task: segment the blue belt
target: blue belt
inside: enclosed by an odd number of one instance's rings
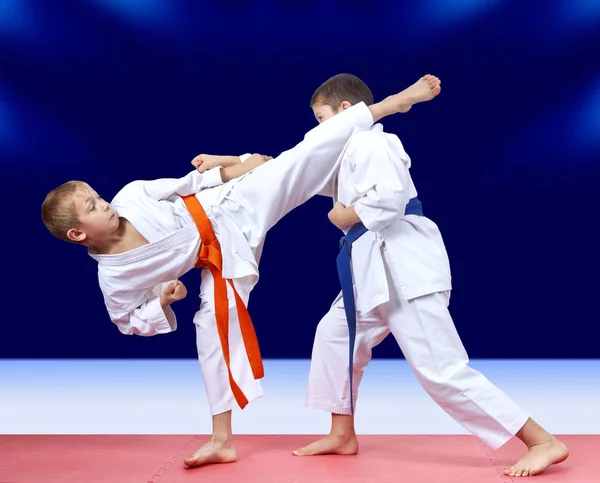
[[[353,386],[353,358],[356,334],[356,313],[351,262],[351,256],[352,244],[365,233],[369,230],[361,223],[354,224],[347,234],[340,241],[340,253],[337,258],[337,263],[338,273],[340,281],[349,334],[349,370],[351,411],[354,415]],[[422,205],[418,198],[413,198],[408,203],[405,210],[405,215],[414,215],[423,216]]]

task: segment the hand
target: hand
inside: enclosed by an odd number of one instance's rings
[[[202,173],[210,169],[217,167],[219,164],[219,156],[210,155],[204,154],[200,154],[193,159],[191,163],[196,168],[198,172]]]
[[[164,289],[160,299],[161,306],[165,307],[176,301],[182,300],[187,294],[187,290],[184,284],[180,280],[176,280],[172,282]]]
[[[341,230],[343,230],[353,224],[349,219],[348,213],[348,209],[341,202],[336,202],[332,210],[328,213],[328,217],[331,223]]]

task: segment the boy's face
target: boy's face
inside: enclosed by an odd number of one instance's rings
[[[320,124],[333,117],[338,114],[344,110],[348,109],[352,105],[347,101],[343,101],[340,105],[336,111],[330,106],[319,102],[315,103],[312,107],[314,115],[318,122]]]
[[[79,221],[78,225],[70,230],[67,234],[68,238],[79,243],[88,242],[94,242],[102,241],[106,239],[119,228],[119,219],[116,212],[111,208],[110,204],[101,198],[90,186],[86,185],[85,187],[78,190],[73,196],[73,201],[77,218]]]

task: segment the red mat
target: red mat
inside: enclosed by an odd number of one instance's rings
[[[156,436],[125,435],[121,436],[0,436],[0,483],[177,483],[181,482],[300,483],[363,483],[367,482],[448,483],[496,483],[525,480],[502,475],[503,466],[519,459],[523,451],[519,442],[512,441],[495,455],[470,436],[360,436],[361,451],[358,456],[293,457],[291,451],[314,440],[316,436],[298,435],[278,435],[236,436],[238,463],[185,470],[181,460],[191,454],[207,440],[206,436],[192,438],[188,435]],[[600,483],[600,436],[561,436],[572,454],[568,461],[535,478],[534,482]]]

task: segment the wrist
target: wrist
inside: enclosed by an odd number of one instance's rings
[[[169,306],[172,302],[172,300],[168,297],[161,296],[160,299],[160,304],[163,309]]]
[[[344,213],[344,222],[345,220],[347,226],[355,225],[356,224],[361,222],[361,220],[359,216],[358,216],[354,207],[354,204],[350,206],[345,208]]]

